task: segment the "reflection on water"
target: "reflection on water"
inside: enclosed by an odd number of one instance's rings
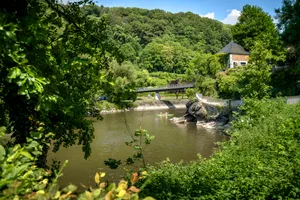
[[[134,151],[129,147],[125,145],[125,141],[130,141],[129,131],[132,133],[141,126],[142,128],[147,130],[149,134],[155,135],[155,138],[150,145],[146,148],[144,156],[147,163],[154,164],[168,158],[173,162],[196,160],[198,152],[203,157],[209,157],[216,146],[215,142],[226,139],[222,134],[212,131],[206,131],[205,129],[199,128],[194,124],[174,124],[168,118],[157,116],[161,111],[129,111],[131,112],[108,114],[104,115],[104,121],[94,121],[95,133],[95,138],[92,144],[92,154],[86,161],[83,157],[83,154],[80,146],[74,146],[67,148],[61,148],[57,153],[49,152],[48,157],[49,165],[53,159],[60,161],[69,160],[69,164],[64,170],[64,176],[60,178],[60,184],[64,186],[70,183],[78,185],[81,183],[85,185],[93,185],[93,178],[96,171],[106,172],[106,179],[112,181],[116,181],[122,178],[125,173],[124,167],[134,169],[141,165],[141,163],[135,163],[137,166],[129,167],[123,164],[117,170],[111,170],[103,164],[105,159],[112,158],[119,160],[123,160],[133,155]],[[176,117],[183,116],[185,111],[186,110],[173,110],[167,111]],[[129,124],[127,127],[125,121]]]

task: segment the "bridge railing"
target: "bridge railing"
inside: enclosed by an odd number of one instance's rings
[[[136,91],[139,92],[150,90],[163,90],[174,89],[179,88],[177,89],[184,88],[192,87],[195,85],[191,83],[186,83],[188,84],[172,84],[165,86],[149,87],[147,87],[137,88]]]

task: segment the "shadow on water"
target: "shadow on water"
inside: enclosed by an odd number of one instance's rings
[[[175,107],[170,101],[166,100],[160,100],[167,106],[168,106],[169,109],[175,109]]]

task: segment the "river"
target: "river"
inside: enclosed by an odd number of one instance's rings
[[[166,112],[166,110],[159,111],[131,111],[123,113],[104,114],[104,121],[94,121],[95,137],[91,145],[92,149],[92,154],[86,161],[83,157],[81,146],[72,146],[68,148],[61,147],[57,153],[49,152],[48,157],[48,164],[52,164],[52,159],[63,162],[64,160],[68,160],[69,164],[64,170],[63,175],[59,180],[61,187],[71,183],[77,185],[83,184],[89,186],[93,185],[95,172],[106,172],[106,179],[110,181],[116,181],[121,179],[126,172],[124,168],[133,169],[123,164],[118,169],[112,170],[103,164],[105,159],[114,158],[123,161],[134,153],[131,147],[125,145],[125,141],[130,141],[128,130],[132,133],[140,126],[148,131],[148,133],[155,136],[155,138],[150,145],[146,147],[144,156],[147,164],[154,164],[169,158],[172,162],[189,161],[197,159],[197,154],[200,153],[202,157],[208,158],[212,153],[214,148],[216,147],[215,142],[221,141],[227,138],[221,134],[215,131],[208,131],[198,127],[194,124],[181,125],[177,125],[171,122],[168,118],[156,116],[161,112]],[[169,113],[174,114],[175,117],[184,116],[185,109],[177,109],[175,110],[168,110]],[[137,162],[133,168],[134,169],[141,165],[141,162]],[[125,119],[126,119],[129,129],[126,126]]]

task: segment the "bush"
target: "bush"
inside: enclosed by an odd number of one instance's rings
[[[188,99],[192,101],[193,100],[197,97],[195,97],[195,93],[196,93],[194,88],[189,88],[185,90],[186,96],[187,94]]]
[[[201,159],[187,164],[182,163],[176,164],[172,164],[166,161],[162,163],[157,167],[150,167],[148,180],[150,183],[143,191],[143,195],[150,194],[155,198],[160,199],[296,199],[300,198],[300,184],[299,180],[300,176],[299,166],[300,162],[299,142],[300,136],[300,105],[286,105],[283,100],[267,100],[263,101],[245,100],[245,105],[240,109],[243,115],[239,117],[237,121],[233,123],[232,136],[230,141],[222,143],[210,160]]]
[[[108,101],[102,100],[103,101],[99,101],[95,102],[95,107],[101,111],[109,111],[118,109],[118,106],[115,104]]]

